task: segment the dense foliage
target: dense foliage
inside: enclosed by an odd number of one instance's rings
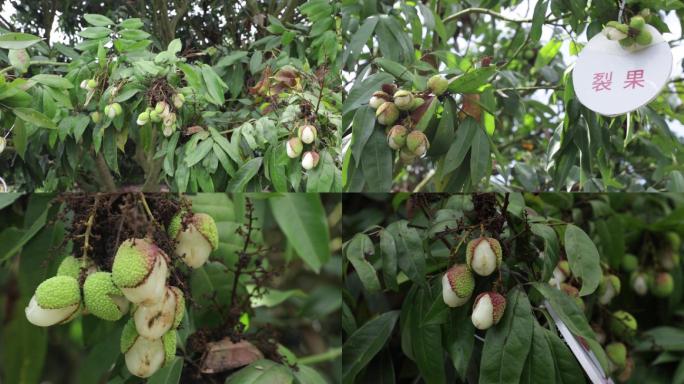
[[[560,335],[544,302],[548,302],[568,328],[595,355],[603,369],[621,382],[680,383],[684,380],[682,349],[684,334],[683,274],[679,260],[684,212],[683,197],[648,194],[484,194],[471,195],[404,194],[345,196],[344,237],[345,273],[342,324],[345,342],[343,348],[343,382],[499,383],[503,382],[566,383],[587,382],[583,370]],[[466,303],[451,309],[445,304],[442,275],[453,266],[467,264],[475,279]],[[503,259],[498,269],[485,278],[473,259],[466,260],[470,243],[486,236],[500,243]],[[483,331],[476,329],[475,299],[482,292],[495,292],[505,297],[506,305],[500,322]],[[636,332],[625,330],[622,310],[635,317]],[[614,354],[614,347],[626,346],[627,355]]]
[[[673,123],[682,123],[681,78],[673,78],[654,101],[632,113],[611,118],[600,116],[580,104],[572,87],[572,63],[590,38],[600,32],[605,24],[618,18],[620,2],[611,0],[587,1],[542,0],[530,3],[513,0],[468,2],[443,0],[424,2],[385,1],[343,1],[342,13],[344,77],[349,81],[343,111],[343,127],[351,145],[345,156],[343,171],[346,191],[420,190],[425,191],[470,191],[493,190],[558,191],[683,190],[682,141],[672,130]],[[421,107],[400,116],[396,123],[425,134],[430,144],[425,158],[402,151],[395,152],[386,144],[389,127],[376,121],[374,109],[367,104],[375,92],[382,90],[391,98],[396,87],[411,92],[424,101]],[[675,30],[681,29],[682,2],[658,1],[627,1],[622,17],[626,20],[650,7],[648,22],[662,32],[670,31],[663,20],[669,13]],[[438,72],[451,82],[445,94],[438,95],[428,89],[427,80]],[[679,38],[670,43],[674,48],[682,43]],[[528,17],[515,16],[527,12]]]
[[[305,194],[280,196],[204,194],[187,198],[163,194],[80,194],[23,196],[4,194],[0,202],[0,288],[0,339],[0,377],[3,382],[20,383],[56,382],[83,383],[105,382],[118,383],[142,382],[128,372],[118,344],[129,315],[117,321],[105,321],[87,312],[64,324],[42,329],[28,322],[23,311],[40,282],[53,275],[65,255],[88,259],[101,271],[109,271],[117,248],[127,237],[150,237],[171,256],[176,245],[165,236],[172,213],[180,207],[213,216],[218,228],[219,244],[205,265],[191,270],[173,255],[169,264],[169,281],[185,293],[186,310],[178,330],[177,353],[173,360],[149,379],[151,383],[205,382],[212,383],[245,383],[255,376],[285,383],[336,383],[341,366],[341,342],[339,332],[340,237],[341,203],[339,198]],[[254,347],[231,355],[227,344],[249,341]],[[255,346],[262,352],[263,360],[245,360]]]
[[[257,35],[209,46],[191,39],[166,39],[146,32],[147,19],[85,14],[85,25],[77,33],[78,41],[71,45],[47,44],[36,36],[15,32],[0,33],[0,62],[10,65],[0,70],[0,129],[6,141],[0,175],[13,190],[112,190],[123,187],[132,187],[150,191],[165,189],[182,192],[227,190],[322,191],[341,190],[339,151],[341,136],[339,74],[335,69],[337,46],[333,22],[334,6],[319,0],[314,0],[300,6],[289,23],[272,16],[262,23]],[[298,156],[288,157],[285,142],[296,135],[299,127],[307,124],[317,127],[318,137],[304,150],[317,153],[319,160],[313,169],[304,169]],[[155,108],[158,116],[150,119],[148,114]]]

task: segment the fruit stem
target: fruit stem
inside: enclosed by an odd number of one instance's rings
[[[319,354],[302,357],[297,359],[297,363],[304,365],[310,365],[330,361],[335,359],[342,355],[342,347],[337,347],[339,348],[334,348],[327,351]]]

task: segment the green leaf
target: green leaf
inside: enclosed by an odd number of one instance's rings
[[[392,183],[392,149],[388,146],[384,133],[380,130],[374,129],[365,147],[361,161],[361,165],[366,182],[368,190],[374,192],[382,192],[390,190]]]
[[[236,173],[233,179],[232,178],[225,189],[229,192],[242,192],[246,190],[247,185],[252,178],[256,175],[263,162],[263,158],[258,157],[253,159],[252,159],[241,166]]]
[[[345,100],[342,112],[344,116],[360,107],[362,105],[368,103],[373,93],[379,90],[382,84],[386,83],[390,83],[394,81],[394,78],[389,74],[383,72],[379,72],[368,77],[360,81],[357,81],[351,89]]]
[[[480,127],[478,127],[472,141],[470,166],[472,185],[477,186],[482,178],[486,178],[488,182],[488,177],[491,172],[490,162],[491,158],[489,139],[485,131]]]
[[[399,315],[399,311],[390,311],[382,314],[366,323],[350,336],[344,344],[342,355],[342,382],[345,384],[351,384],[355,382],[355,378],[362,369],[367,366],[372,359],[382,348],[387,342],[393,330]]]
[[[529,384],[542,383],[554,384],[556,375],[551,346],[549,344],[545,334],[545,329],[535,321],[534,323],[531,349],[526,361],[520,382]]]
[[[105,16],[97,14],[87,14],[83,15],[86,22],[93,26],[98,27],[105,27],[116,24],[112,21],[112,20]]]
[[[276,363],[270,360],[263,359],[257,361],[242,369],[227,378],[224,384],[260,384],[264,383],[275,384],[289,384],[293,383],[293,377],[290,371],[287,367]]]
[[[441,290],[415,285],[411,289],[416,291],[411,301],[407,300],[402,307],[402,322],[406,321],[404,317],[408,316],[406,325],[402,325],[402,344],[407,333],[411,335],[406,347],[410,349],[409,357],[415,361],[421,376],[427,384],[441,384],[446,382],[442,350],[443,351],[441,325],[426,325],[425,317],[429,312],[430,307],[437,297],[441,295]],[[440,352],[435,354],[435,350]]]
[[[327,384],[327,382],[323,376],[314,369],[306,365],[298,364],[298,370],[293,372],[295,376],[295,382],[298,384]]]
[[[183,358],[181,357],[175,357],[172,361],[160,369],[152,376],[151,376],[147,382],[147,384],[176,384],[180,382],[181,375],[184,363]]]
[[[648,330],[644,333],[636,347],[637,351],[676,351],[680,352],[684,351],[684,329],[668,326],[660,326]]]
[[[555,382],[561,384],[584,384],[586,381],[584,372],[573,354],[564,342],[554,332],[542,327],[542,332],[551,350],[553,363],[555,368]]]
[[[324,209],[318,194],[301,194],[297,193],[271,197],[269,201],[274,218],[285,235],[289,243],[306,264],[315,271],[319,271],[321,266],[330,259],[329,238],[329,232]]]
[[[109,36],[112,34],[112,30],[108,28],[104,27],[88,27],[77,33],[82,37],[88,39],[101,39]]]
[[[542,27],[545,20],[545,14],[548,7],[548,0],[542,0],[537,2],[535,6],[533,15],[532,24],[530,31],[529,37],[530,43],[537,43],[541,37]]]
[[[472,118],[468,117],[460,124],[456,130],[456,138],[452,143],[444,159],[444,164],[443,173],[447,174],[457,169],[462,163],[471,147],[475,136],[478,131],[481,130],[477,121]]]
[[[580,296],[588,295],[594,292],[598,286],[602,276],[599,254],[597,249],[590,237],[580,228],[572,224],[567,224],[565,232],[564,245],[572,273],[576,277],[582,280],[582,286],[580,292]]]
[[[14,193],[6,192],[8,193],[4,193],[0,194],[0,209],[3,209],[8,206],[14,203],[17,199],[21,197],[23,195],[20,193]]]
[[[23,314],[23,309],[28,303],[28,298],[25,302],[17,301],[14,310],[16,314],[10,322],[3,326],[1,335],[3,342],[3,352],[0,356],[4,374],[3,379],[10,383],[39,383],[41,379],[47,351],[47,329],[38,327],[28,322]]]
[[[41,38],[30,34],[24,33],[13,33],[7,33],[0,35],[0,48],[5,49],[25,49],[41,41]]]
[[[490,77],[496,73],[496,67],[491,66],[489,67],[484,67],[475,69],[453,79],[450,83],[448,89],[450,92],[459,93],[477,93],[480,87],[489,83]]]
[[[214,143],[212,139],[203,140],[196,148],[194,148],[188,155],[187,151],[186,154],[185,161],[188,167],[191,167],[203,160],[211,151]]]
[[[391,223],[386,229],[392,234],[395,241],[397,251],[399,267],[410,279],[420,285],[425,285],[425,255],[421,238],[416,229],[408,227],[408,223],[405,219]]]
[[[503,317],[498,325],[493,326],[487,332],[482,353],[479,382],[483,384],[494,383],[515,383],[519,382],[531,345],[535,320],[532,314],[532,307],[526,295],[520,287],[517,287],[507,293],[507,304]]]
[[[397,253],[395,241],[391,233],[384,229],[379,232],[380,243],[379,241],[379,248],[381,253],[383,278],[386,286],[390,289],[396,291],[398,290],[397,277]]]
[[[356,110],[352,124],[352,146],[351,144],[352,152],[356,161],[357,168],[363,155],[363,150],[368,140],[372,134],[375,128],[375,110],[368,106],[363,106]]]
[[[462,381],[465,381],[468,367],[474,347],[475,337],[475,329],[470,318],[471,307],[467,304],[457,308],[449,310],[447,320],[443,327],[444,339],[444,347],[448,354],[455,369]]]
[[[24,233],[19,237],[12,237],[12,244],[3,244],[0,247],[0,262],[1,262],[14,255],[44,227],[47,220],[48,213],[48,209],[45,209]],[[0,234],[0,239],[6,233],[7,229]]]
[[[40,112],[30,108],[16,107],[11,109],[14,114],[19,118],[24,121],[30,124],[37,125],[35,126],[51,129],[57,129],[56,124],[49,118]]]
[[[207,89],[209,94],[207,97],[208,101],[216,105],[221,105],[225,103],[224,95],[225,91],[228,87],[227,86],[210,66],[204,64],[201,69],[202,76]]]
[[[358,233],[353,237],[345,248],[345,256],[352,264],[365,288],[370,293],[380,291],[381,288],[380,283],[375,270],[370,262],[366,259],[374,254],[374,246],[369,236],[362,233]]]
[[[40,84],[55,88],[62,89],[69,89],[73,88],[72,83],[67,79],[57,75],[47,74],[39,74],[32,77],[31,76],[31,80],[36,82]]]

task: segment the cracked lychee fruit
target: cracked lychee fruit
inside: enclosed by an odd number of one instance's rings
[[[504,296],[495,292],[484,292],[477,296],[475,300],[471,317],[471,321],[476,328],[481,330],[485,330],[498,323],[503,316],[506,306],[506,300]]]
[[[447,89],[449,84],[449,80],[438,74],[434,75],[428,80],[427,85],[434,95],[439,96],[444,93]]]
[[[149,377],[162,367],[171,361],[175,355],[176,351],[176,331],[170,331],[164,334],[161,338],[153,339],[149,339],[138,334],[135,325],[131,319],[125,326],[122,332],[120,347],[125,359],[126,366],[130,373],[138,377],[145,378]]]
[[[158,302],[164,296],[168,269],[167,262],[168,256],[158,247],[146,239],[128,239],[120,245],[115,256],[112,268],[112,280],[130,302],[137,304],[142,304]]]
[[[631,273],[630,279],[630,284],[635,293],[640,296],[643,296],[647,294],[649,289],[649,282],[650,276],[646,273],[638,270]]]
[[[399,90],[394,93],[393,98],[394,103],[398,109],[404,111],[411,110],[413,107],[413,99],[414,99],[413,95],[410,91],[404,90]]]
[[[302,161],[301,162],[302,168],[306,170],[310,170],[316,167],[320,159],[320,157],[318,153],[314,151],[306,151],[302,157]]]
[[[192,214],[190,218],[182,221],[185,214],[181,212],[174,217],[169,225],[168,232],[170,237],[177,241],[176,250],[176,255],[182,258],[187,265],[192,268],[199,268],[208,260],[210,253],[218,248],[218,230],[215,221],[210,215],[203,213]]]
[[[442,289],[443,299],[446,305],[450,307],[457,307],[466,303],[470,298],[473,292],[475,283],[474,278],[467,266],[462,264],[457,264],[450,268],[442,277]]]
[[[167,287],[164,298],[158,302],[148,305],[141,305],[136,308],[133,314],[136,330],[140,335],[150,339],[155,339],[160,337],[170,330],[178,327],[183,317],[185,307],[184,296],[181,290],[176,287]]]
[[[375,91],[369,101],[369,106],[374,109],[376,109],[380,107],[384,102],[388,101],[392,100],[391,99],[390,95],[385,92],[381,91]]]
[[[397,120],[399,116],[399,111],[395,104],[389,101],[385,102],[378,107],[376,111],[376,117],[379,124],[388,126],[393,124]]]
[[[81,300],[80,290],[78,281],[74,278],[69,276],[55,276],[44,281],[39,285],[25,310],[26,317],[29,322],[35,325],[44,327],[67,322],[73,319],[79,312]]]
[[[500,265],[502,260],[502,254],[500,244],[497,239],[485,237],[480,237],[469,242],[467,247],[466,256],[467,266],[480,276],[488,276],[494,272]]]
[[[95,272],[87,277],[83,286],[84,304],[89,313],[104,320],[113,321],[119,320],[122,316],[128,312],[130,302],[124,296],[120,289],[114,285],[110,272]]]
[[[663,271],[655,273],[653,277],[650,279],[651,287],[651,291],[653,295],[660,298],[664,298],[669,296],[673,292],[674,286],[674,282],[671,274]]]
[[[612,301],[612,299],[620,293],[621,285],[620,279],[616,275],[610,274],[604,276],[599,285],[598,289],[599,299],[599,303],[606,305]]]
[[[286,142],[286,152],[288,157],[291,158],[296,158],[300,156],[302,152],[303,148],[303,144],[301,140],[297,137],[293,137]]]
[[[403,125],[394,125],[388,133],[388,143],[389,147],[395,150],[401,149],[406,144],[407,130]]]
[[[308,124],[299,127],[298,132],[298,136],[301,141],[305,144],[310,144],[314,142],[317,136],[317,130],[315,126]]]
[[[627,349],[625,345],[621,342],[615,342],[608,344],[605,348],[606,353],[611,362],[618,368],[624,368],[625,366],[627,355]]]
[[[637,322],[635,318],[629,313],[623,310],[619,310],[612,313],[610,320],[610,329],[613,334],[621,338],[629,338],[633,337],[636,333],[637,327]]]

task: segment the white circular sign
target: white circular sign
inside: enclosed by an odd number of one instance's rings
[[[659,93],[670,77],[672,66],[672,53],[668,44],[657,30],[649,25],[645,26],[654,38],[649,46],[633,51],[622,48],[618,41],[608,40],[601,32],[593,37],[581,52],[574,68],[572,76],[575,92],[580,102],[588,108],[603,115],[614,116],[630,112],[652,101]]]

